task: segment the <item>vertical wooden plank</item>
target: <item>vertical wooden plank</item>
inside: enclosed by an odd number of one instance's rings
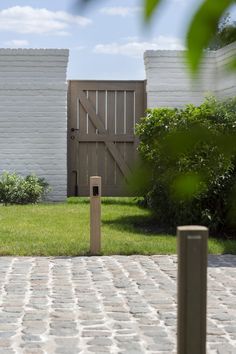
[[[127,102],[126,109],[126,134],[134,135],[134,115],[135,111],[134,106],[134,91],[127,91],[126,96],[126,104]],[[132,143],[125,143],[125,152],[126,162],[131,169],[134,163],[134,161],[135,147],[133,141]]]
[[[116,114],[115,110],[116,98],[116,92],[114,91],[108,91],[107,94],[107,128],[108,134],[115,134],[116,126],[115,128],[116,123],[115,122]],[[107,149],[106,158],[107,162],[106,171],[106,183],[107,188],[111,189],[111,187],[115,188],[115,162],[109,151]]]
[[[87,98],[88,98],[91,103],[91,104],[96,110],[96,90],[92,90],[90,91],[85,91],[86,93]],[[91,121],[89,115],[88,118],[88,135],[91,134],[96,134],[96,129]]]
[[[127,91],[126,94],[126,100],[127,104],[126,111],[126,133],[129,134],[134,134],[134,91]]]
[[[102,177],[103,185],[103,195],[106,194],[106,166],[107,160],[105,143],[104,142],[100,142],[98,143],[97,144],[97,168],[98,172],[97,174]],[[107,91],[97,91],[97,112],[100,116],[105,127],[106,129],[107,127]]]
[[[87,145],[89,144],[82,142],[79,143],[78,152],[78,170],[79,190],[79,195],[81,195],[80,187],[84,190],[84,189],[89,188],[88,171],[88,152]],[[83,107],[79,101],[79,116],[78,114],[79,122],[79,130],[81,134],[86,134],[87,132],[87,114]],[[77,86],[78,90],[80,88],[79,84],[78,82]]]
[[[125,132],[125,123],[124,125],[125,119],[125,105],[126,101],[125,96],[126,96],[124,91],[118,91],[117,94],[117,102],[116,113],[117,111],[116,118],[116,134],[124,134]],[[121,194],[122,193],[124,182],[124,176],[120,169],[119,170],[119,166],[117,166],[116,171],[116,183],[117,189],[119,189]],[[122,157],[125,157],[125,154],[124,143],[116,143],[116,146],[120,153],[121,153]]]
[[[92,176],[96,176],[97,174],[97,143],[95,142],[88,142],[88,179]],[[91,103],[91,104],[95,109],[97,112],[97,105],[96,98],[97,100],[97,95],[95,90],[91,91],[86,91],[87,97]],[[88,135],[97,133],[97,131],[90,119],[89,115],[88,117]]]
[[[145,110],[145,94],[144,92],[145,86],[144,82],[137,82],[135,86],[135,124],[139,122],[142,117],[144,116]]]
[[[106,89],[105,94],[105,129],[107,132],[107,121],[108,117],[107,119],[108,109],[108,92]]]
[[[134,125],[136,125],[140,120],[144,116],[146,108],[146,98],[145,100],[146,94],[146,86],[145,81],[143,82],[137,82],[135,86],[134,103],[135,110],[134,115]],[[135,160],[135,161],[138,160],[138,151],[137,153],[138,145],[138,139],[136,139],[134,143],[134,150],[136,153],[134,154]]]
[[[72,150],[71,131],[71,124],[72,126],[71,119],[72,121],[71,112],[71,82],[68,82],[67,101],[68,106],[67,107],[67,112],[68,116],[67,123],[67,195],[69,196],[73,196],[73,191],[72,170]]]
[[[78,142],[76,138],[76,132],[72,132],[71,128],[77,128],[77,103],[76,90],[76,86],[70,82],[68,88],[68,110],[67,133],[67,138],[68,142],[67,153],[68,189],[68,196],[74,196],[76,191],[75,187],[77,183],[77,176],[78,164],[77,166],[78,160]]]

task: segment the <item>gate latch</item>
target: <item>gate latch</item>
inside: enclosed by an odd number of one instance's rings
[[[79,129],[75,128],[71,128],[71,132],[79,131]]]

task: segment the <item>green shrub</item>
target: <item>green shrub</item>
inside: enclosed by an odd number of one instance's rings
[[[49,185],[45,181],[45,180],[34,175],[29,175],[25,177],[25,178],[15,173],[4,172],[0,178],[0,203],[6,204],[33,204],[38,202],[50,191]]]
[[[151,180],[148,190],[145,194],[145,203],[155,211],[161,224],[172,227],[183,224],[201,224],[209,226],[212,231],[227,231],[235,228],[234,219],[236,220],[236,209],[234,205],[236,201],[236,186],[235,182],[236,172],[235,146],[236,130],[236,98],[229,99],[224,101],[218,101],[214,98],[209,98],[199,107],[189,105],[182,109],[173,109],[163,108],[150,110],[137,127],[136,131],[140,139],[139,151],[142,159],[149,165]]]

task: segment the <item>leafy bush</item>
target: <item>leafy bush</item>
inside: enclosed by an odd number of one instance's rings
[[[137,127],[136,131],[140,139],[139,150],[142,158],[149,166],[151,182],[145,196],[145,203],[155,211],[161,224],[172,227],[183,224],[201,224],[209,226],[214,231],[228,231],[235,228],[236,216],[236,209],[234,205],[236,201],[236,161],[235,157],[236,119],[236,98],[218,102],[215,98],[207,98],[205,102],[198,107],[189,104],[183,109],[175,109],[163,108],[150,110]]]
[[[11,174],[5,171],[0,178],[0,203],[6,204],[25,204],[36,203],[40,201],[50,190],[49,186],[43,178],[39,178],[34,175],[29,175],[25,177],[25,178],[15,173]]]

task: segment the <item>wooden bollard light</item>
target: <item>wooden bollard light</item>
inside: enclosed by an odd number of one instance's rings
[[[178,303],[177,354],[206,354],[206,310],[207,280],[208,228],[201,226],[182,226],[177,228],[178,258]]]
[[[92,255],[96,255],[100,253],[101,251],[101,177],[97,176],[92,176],[94,177],[90,177],[90,252]]]

